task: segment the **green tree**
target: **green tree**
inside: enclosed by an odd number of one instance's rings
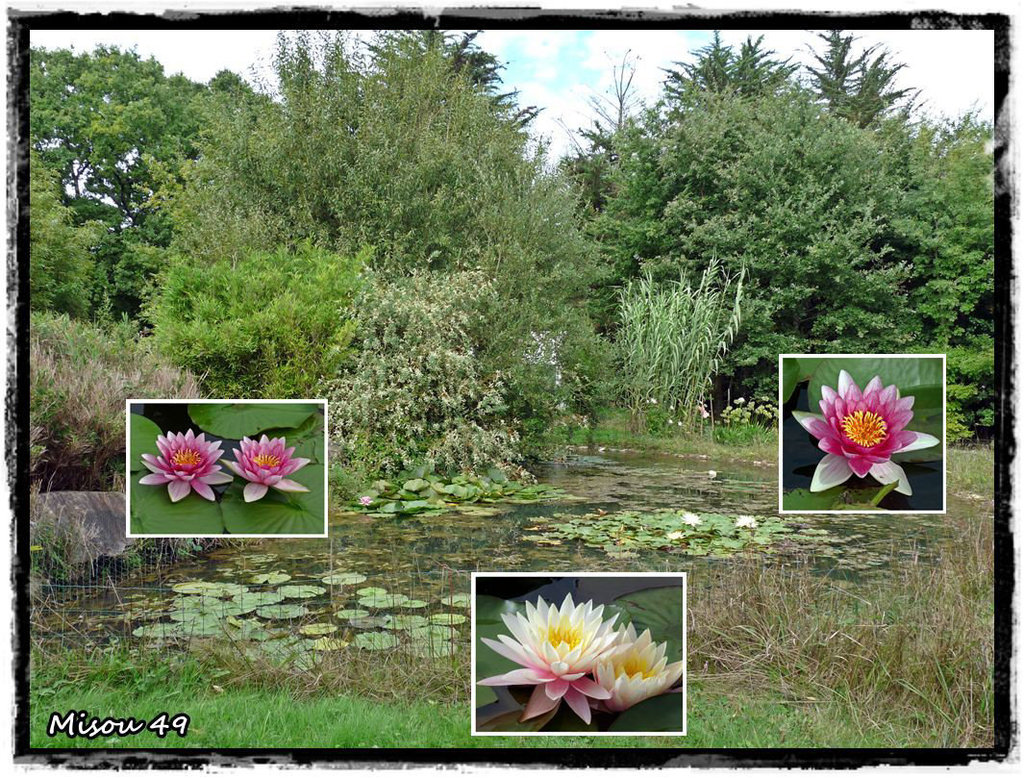
[[[910,112],[916,91],[909,88],[897,89],[892,84],[905,65],[891,62],[890,53],[876,44],[854,56],[853,49],[856,38],[851,34],[844,35],[839,29],[817,35],[827,44],[823,52],[813,52],[818,67],[807,67],[812,88],[832,112],[863,127],[874,124],[895,111]]]
[[[58,172],[66,189],[65,204],[73,210],[77,222],[102,221],[108,229],[96,251],[97,268],[107,277],[99,289],[102,299],[96,302],[118,313],[136,314],[147,284],[155,268],[155,256],[147,247],[168,245],[171,226],[152,205],[154,163],[177,164],[177,160],[194,156],[199,124],[194,104],[205,88],[179,75],[167,77],[156,59],[142,59],[136,52],[103,46],[82,54],[66,50],[31,49],[30,53],[30,142],[43,162]]]
[[[748,36],[738,52],[722,42],[720,32],[715,30],[710,43],[695,52],[696,60],[691,63],[673,63],[679,67],[665,69],[666,77],[664,87],[666,101],[672,106],[685,107],[706,94],[732,94],[744,97],[756,97],[776,93],[785,88],[798,66],[772,57],[775,51],[763,49],[763,35],[756,38]]]
[[[30,157],[30,276],[29,281],[31,306],[33,310],[63,313],[78,317],[86,315],[94,281],[93,277],[95,261],[90,251],[102,235],[103,227],[94,221],[76,227],[73,222],[73,214],[62,202],[59,176],[47,168],[33,150]]]

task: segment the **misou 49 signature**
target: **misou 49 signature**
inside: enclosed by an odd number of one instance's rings
[[[150,720],[145,719],[108,717],[102,719],[94,716],[90,717],[87,711],[70,710],[65,714],[56,711],[50,714],[47,734],[50,738],[62,734],[72,738],[81,737],[89,740],[100,737],[137,735],[147,731],[154,733],[162,739],[172,732],[181,737],[186,737],[191,718],[186,713],[179,713],[172,716],[165,712],[160,713]]]

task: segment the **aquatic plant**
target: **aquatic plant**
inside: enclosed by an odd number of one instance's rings
[[[170,433],[158,436],[156,440],[159,456],[146,453],[141,455],[144,464],[152,472],[138,480],[141,485],[159,486],[166,484],[171,502],[177,502],[193,491],[206,500],[215,501],[215,496],[211,486],[232,482],[232,476],[222,472],[217,460],[221,452],[220,441],[206,441],[204,432],[196,436],[191,428],[185,433]]]
[[[271,487],[282,492],[310,492],[307,487],[287,477],[311,462],[308,458],[294,457],[295,447],[286,448],[286,441],[284,437],[269,439],[265,433],[257,442],[245,436],[240,443],[240,448],[232,449],[236,461],[222,460],[225,465],[238,475],[250,482],[245,486],[243,494],[245,502],[253,502],[263,497]]]
[[[892,455],[932,447],[940,442],[934,435],[904,429],[913,418],[914,396],[901,397],[896,385],[883,386],[881,376],[875,375],[862,391],[847,370],[840,370],[836,389],[823,384],[819,405],[822,415],[794,410],[793,416],[802,427],[819,440],[818,447],[826,453],[815,469],[810,488],[810,492],[820,492],[844,483],[852,474],[862,478],[870,474],[882,485],[898,483],[894,490],[907,496],[913,493],[904,469],[891,460]]]
[[[600,702],[597,706],[611,712],[623,711],[644,700],[665,693],[682,677],[685,662],[680,661],[669,664],[666,657],[667,643],[654,644],[649,628],[637,637],[634,624],[623,627],[620,626],[619,645],[595,666],[594,677],[598,684],[610,692],[610,697]]]

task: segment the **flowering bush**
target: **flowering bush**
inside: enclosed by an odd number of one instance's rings
[[[368,285],[356,302],[361,350],[356,364],[328,385],[332,454],[344,465],[356,465],[372,473],[394,474],[423,464],[440,472],[486,469],[496,463],[517,458],[518,435],[513,420],[506,422],[505,381],[500,373],[484,373],[479,355],[486,343],[487,311],[498,299],[493,282],[480,272],[469,271],[442,277],[419,273],[392,283],[379,279]]]

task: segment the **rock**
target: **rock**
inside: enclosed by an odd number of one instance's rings
[[[73,565],[87,564],[102,556],[114,557],[121,554],[135,541],[126,537],[125,494],[118,492],[55,491],[40,493],[33,499],[32,524],[51,522],[55,531],[72,539],[71,558],[67,561]]]

